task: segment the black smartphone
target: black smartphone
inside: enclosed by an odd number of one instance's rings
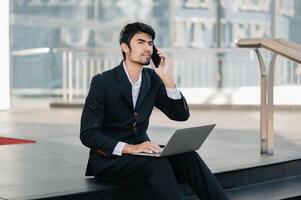
[[[157,49],[154,45],[153,48],[152,60],[156,68],[158,68],[161,61],[161,59],[159,55],[158,54]]]

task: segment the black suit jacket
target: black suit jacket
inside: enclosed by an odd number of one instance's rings
[[[91,82],[90,90],[86,99],[81,118],[80,139],[84,145],[90,148],[90,152],[86,175],[89,176],[97,176],[105,169],[113,165],[120,156],[111,155],[116,145],[120,141],[130,144],[137,144],[149,140],[147,133],[147,129],[149,124],[149,119],[154,106],[159,109],[172,120],[183,121],[188,119],[189,115],[189,110],[185,98],[181,95],[183,99],[175,100],[168,97],[163,83],[157,74],[151,69],[147,68],[143,68],[142,73],[142,80],[139,95],[134,109],[133,105],[131,85],[122,64],[101,74],[94,76]]]

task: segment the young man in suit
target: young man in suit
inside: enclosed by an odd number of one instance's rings
[[[173,120],[184,121],[189,118],[189,110],[185,98],[177,88],[172,78],[168,72],[168,58],[162,50],[157,49],[161,60],[158,68],[149,69],[142,66],[150,64],[155,36],[154,30],[148,25],[138,22],[125,25],[120,34],[120,44],[124,60],[118,66],[93,77],[88,95],[86,99],[81,118],[80,139],[84,145],[90,148],[90,152],[86,175],[98,177],[101,181],[132,187],[145,186],[151,193],[152,199],[165,200],[178,200],[186,199],[178,183],[188,183],[200,199],[220,200],[227,199],[222,189],[210,171],[197,153],[193,152],[161,158],[138,156],[132,154],[136,152],[154,153],[160,150],[159,145],[151,141],[147,134],[149,119],[154,106],[160,110],[168,117]]]

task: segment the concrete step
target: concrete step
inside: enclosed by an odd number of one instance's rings
[[[147,198],[149,193],[146,189],[131,189],[114,185],[106,185],[98,182],[94,179],[87,179],[87,181],[91,185],[95,184],[94,185],[98,187],[93,190],[89,191],[62,195],[55,195],[46,197],[32,198],[30,199],[57,200],[98,200],[102,199],[107,200],[142,200],[140,199],[147,200],[152,200],[154,199]],[[186,200],[198,200],[197,196],[196,196],[187,184],[183,184],[182,187],[183,190],[186,198]]]
[[[256,184],[243,187],[240,187],[232,189],[226,191],[228,197],[232,200],[270,200],[289,199],[293,200],[294,199],[301,199],[301,176],[296,176],[298,177],[293,177],[282,179],[280,179],[264,183]]]
[[[301,159],[292,160],[279,162],[277,162],[272,164],[268,164],[259,166],[238,169],[230,171],[227,171],[215,174],[215,175],[225,190],[236,188],[257,184],[268,182],[276,180],[288,178],[292,177],[301,176]]]
[[[214,174],[225,190],[231,200],[259,200],[298,199],[301,195],[301,161],[300,159],[294,160],[266,165],[240,169]],[[143,189],[135,190],[112,185],[106,185],[97,181],[93,178],[85,180],[90,190],[75,192],[69,194],[48,196],[37,198],[39,199],[66,200],[64,199],[81,200],[92,200],[96,199],[117,200],[133,200],[133,196],[136,199],[145,199],[147,191]],[[188,185],[184,184],[182,187],[187,199],[192,200],[196,200],[198,199]]]

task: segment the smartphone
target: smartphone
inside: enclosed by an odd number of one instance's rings
[[[159,55],[158,54],[157,49],[154,45],[153,48],[152,60],[156,68],[158,68],[161,61],[161,59]]]

